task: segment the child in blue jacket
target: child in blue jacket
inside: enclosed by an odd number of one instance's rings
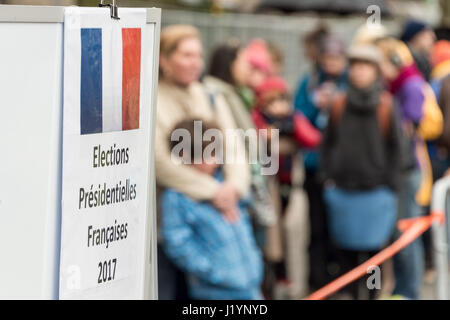
[[[236,299],[241,300],[262,299],[260,288],[263,272],[263,267],[261,254],[256,244],[252,231],[249,217],[242,202],[237,205],[235,219],[228,219],[208,201],[196,201],[183,194],[171,189],[166,189],[160,197],[162,213],[161,230],[164,251],[173,262],[186,273],[189,296],[193,299]],[[201,161],[195,161],[194,157],[189,157],[193,163],[180,165],[188,165],[206,174],[212,175],[219,181],[223,181],[222,171],[218,164],[202,157]],[[194,120],[187,120],[177,125],[175,129],[180,129],[190,134],[192,143],[190,153],[194,156],[194,144],[201,148],[202,154],[208,144],[201,140],[197,142],[194,137]],[[203,121],[201,130],[202,134],[213,126]],[[171,142],[173,148],[175,143]]]

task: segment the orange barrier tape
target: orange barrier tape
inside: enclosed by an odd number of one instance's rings
[[[444,221],[445,213],[441,212],[436,212],[424,217],[420,217],[400,220],[397,226],[403,233],[395,242],[362,264],[355,268],[308,296],[305,300],[322,300],[328,297],[354,281],[367,274],[367,271],[370,267],[379,265],[393,256],[415,240],[430,227],[433,222],[437,221],[442,224]]]

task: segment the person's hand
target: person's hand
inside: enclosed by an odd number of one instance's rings
[[[318,89],[314,92],[314,102],[316,106],[320,109],[323,108],[324,105],[326,101],[325,93],[322,90]]]
[[[226,221],[230,222],[231,223],[236,223],[239,219],[240,217],[238,208],[236,205],[236,207],[229,210],[225,210],[222,214]]]
[[[332,83],[324,83],[321,87],[316,90],[315,95],[315,102],[317,107],[321,109],[323,109],[328,108],[331,104],[336,88],[336,86]]]
[[[212,204],[225,215],[226,211],[231,216],[233,214],[229,213],[237,208],[238,198],[238,194],[235,188],[231,183],[225,182],[221,186],[217,192],[212,200]]]

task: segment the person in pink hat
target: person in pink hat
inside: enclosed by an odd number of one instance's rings
[[[255,125],[260,130],[268,129],[267,139],[276,139],[277,136],[273,134],[272,129],[277,129],[279,133],[279,148],[278,152],[279,170],[275,176],[268,176],[269,188],[275,209],[277,220],[276,224],[268,228],[265,251],[265,257],[269,262],[270,270],[276,279],[273,290],[265,293],[269,298],[280,299],[298,299],[304,297],[308,292],[309,259],[308,254],[309,234],[308,201],[303,189],[304,171],[299,147],[314,148],[318,146],[321,140],[321,133],[310,124],[307,118],[300,112],[293,110],[287,84],[281,77],[269,77],[256,88],[256,103],[251,113]],[[273,146],[272,141],[266,145]],[[269,152],[277,152],[276,149]]]

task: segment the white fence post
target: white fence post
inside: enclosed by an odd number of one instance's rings
[[[434,260],[436,271],[436,280],[435,289],[436,299],[441,300],[448,300],[448,255],[447,232],[447,222],[441,225],[438,221],[434,221],[432,227],[432,236],[434,256]],[[431,214],[443,213],[447,220],[446,203],[447,195],[450,189],[450,177],[445,177],[438,180],[433,187],[433,191],[431,207]]]

